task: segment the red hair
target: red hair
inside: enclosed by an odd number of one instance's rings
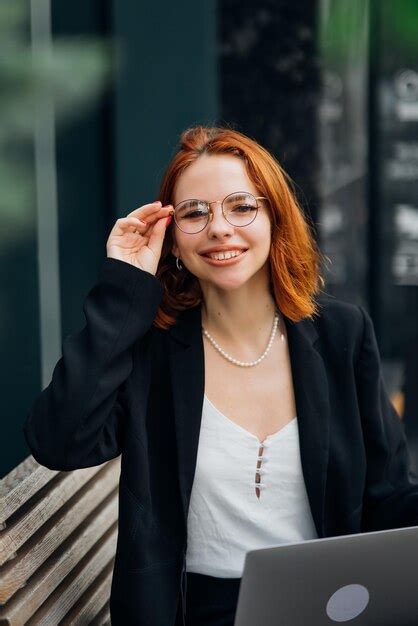
[[[173,195],[176,183],[181,174],[202,155],[231,154],[243,160],[247,173],[260,195],[268,198],[272,230],[270,256],[271,289],[276,305],[285,316],[294,321],[317,314],[319,309],[314,297],[325,283],[319,273],[322,256],[317,246],[309,223],[296,199],[290,178],[271,154],[254,140],[231,128],[197,126],[185,130],[180,136],[180,147],[168,166],[162,180],[158,197],[163,205],[173,203]],[[171,251],[173,243],[172,231],[168,227],[164,240],[160,259],[156,274],[164,288],[163,299],[153,324],[159,328],[167,329],[174,324],[179,312],[202,303],[203,296],[198,279],[184,267],[182,271],[177,270],[174,256]]]

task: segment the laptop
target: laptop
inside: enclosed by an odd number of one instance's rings
[[[418,526],[404,528],[311,540],[269,548],[249,551],[246,555],[235,617],[234,626],[330,626],[343,623],[349,626],[418,626]]]

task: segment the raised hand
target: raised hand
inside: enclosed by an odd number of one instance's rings
[[[168,216],[173,214],[174,210],[172,205],[161,206],[161,202],[158,201],[141,206],[130,213],[124,218],[118,218],[110,234],[106,244],[107,257],[118,259],[131,264],[154,275],[156,274],[166,230]]]

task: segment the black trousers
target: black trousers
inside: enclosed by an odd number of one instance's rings
[[[233,626],[236,610],[241,578],[220,578],[189,572],[187,576],[186,605],[186,622],[187,626]]]

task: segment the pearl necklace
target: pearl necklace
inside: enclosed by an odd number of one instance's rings
[[[254,366],[261,362],[267,355],[271,348],[276,334],[279,323],[279,318],[278,311],[276,311],[274,319],[273,327],[267,347],[264,353],[259,358],[254,361],[250,362],[246,362],[240,361],[234,358],[229,355],[219,346],[215,340],[202,325],[202,330],[204,334],[210,341],[217,351],[225,358],[229,361],[236,365],[243,367],[249,367]],[[280,331],[282,341],[284,340],[284,336],[283,331]]]

